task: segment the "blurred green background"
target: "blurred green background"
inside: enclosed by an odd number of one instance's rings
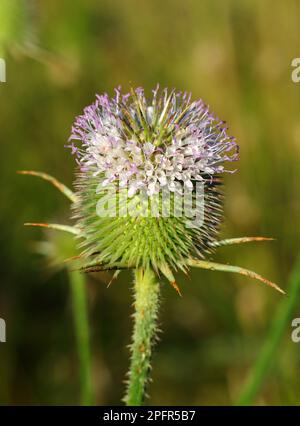
[[[78,372],[74,338],[69,286],[65,270],[52,271],[35,251],[34,242],[45,239],[45,233],[39,229],[23,228],[23,222],[68,221],[69,205],[67,200],[47,183],[36,178],[17,175],[15,170],[30,169],[46,171],[71,186],[74,174],[74,160],[65,146],[74,117],[101,92],[113,93],[113,88],[120,84],[125,90],[131,84],[144,86],[149,92],[156,84],[192,91],[194,98],[203,98],[220,117],[228,122],[231,134],[237,137],[241,152],[238,172],[226,177],[225,217],[222,237],[257,235],[276,237],[276,241],[219,249],[213,260],[234,264],[252,269],[286,288],[289,274],[298,253],[300,205],[300,85],[291,81],[291,60],[300,56],[300,2],[291,0],[283,2],[267,0],[143,0],[43,0],[0,0],[0,56],[6,60],[6,83],[0,83],[1,155],[0,257],[1,261],[0,315],[7,323],[7,343],[0,343],[0,402],[7,404],[79,404]],[[164,284],[160,321],[162,331],[153,362],[153,382],[149,390],[149,404],[231,404],[238,398],[248,373],[255,361],[282,297],[273,290],[247,278],[224,273],[194,270],[188,278],[181,276],[177,279],[184,295],[181,299],[169,285]],[[123,394],[123,382],[128,365],[128,348],[131,332],[131,274],[123,272],[119,279],[107,290],[107,275],[87,277],[92,343],[94,385],[97,404],[118,404]],[[257,404],[298,404],[300,400],[300,345],[290,341],[291,328],[288,324],[273,367],[256,399]],[[294,316],[300,316],[300,302]]]

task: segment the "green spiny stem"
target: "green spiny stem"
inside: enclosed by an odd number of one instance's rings
[[[134,328],[131,349],[131,362],[126,394],[123,401],[129,406],[141,406],[144,400],[146,387],[149,377],[152,348],[156,336],[157,328],[157,318],[159,302],[159,293],[160,287],[155,274],[150,268],[145,269],[141,268],[135,270],[134,303],[135,310],[134,315]]]
[[[274,317],[269,333],[266,338],[265,342],[259,354],[255,364],[248,378],[237,402],[236,405],[252,405],[262,386],[276,358],[276,354],[278,351],[283,334],[289,329],[293,313],[299,303],[300,293],[300,256],[294,268],[287,291],[287,296],[281,303]]]
[[[80,375],[81,401],[81,405],[93,405],[92,375],[91,372],[91,362],[90,343],[89,330],[86,295],[84,275],[80,272],[76,271],[69,271],[69,276],[73,302],[73,308],[74,322],[77,345],[77,349]]]

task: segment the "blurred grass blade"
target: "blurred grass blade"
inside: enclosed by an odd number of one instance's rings
[[[217,247],[231,245],[246,243],[251,242],[271,241],[275,239],[274,238],[264,237],[243,237],[239,238],[236,238],[226,239],[210,243],[210,246],[213,247]]]
[[[36,171],[32,171],[22,170],[24,171],[20,171],[16,172],[19,174],[28,175],[39,177],[47,181],[48,181],[54,186],[68,198],[73,202],[77,202],[77,197],[74,192],[55,178],[45,173]]]
[[[72,226],[58,224],[38,223],[24,223],[24,226],[41,227],[56,230],[67,232],[72,234],[77,235],[79,234],[79,230],[76,228]]]
[[[276,352],[279,348],[279,347],[283,333],[289,329],[291,320],[296,307],[299,306],[300,294],[300,256],[295,266],[288,285],[288,295],[281,303],[277,311],[264,344],[252,370],[249,375],[244,387],[236,404],[237,405],[250,405],[254,403],[255,399],[263,384],[276,358]]]
[[[69,277],[71,288],[73,304],[73,313],[77,347],[78,361],[80,378],[81,398],[81,405],[88,406],[93,405],[94,401],[93,394],[91,361],[90,336],[89,329],[88,312],[85,277],[79,271],[69,271]]]
[[[221,264],[213,262],[199,260],[193,259],[189,259],[189,265],[195,267],[216,271],[228,272],[237,273],[260,281],[275,289],[284,295],[286,293],[276,284],[270,281],[258,274],[254,272],[247,269],[236,266],[230,265]]]

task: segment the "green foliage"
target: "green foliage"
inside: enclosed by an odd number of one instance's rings
[[[283,300],[277,309],[276,313],[271,325],[264,344],[251,370],[244,387],[237,402],[238,405],[252,405],[259,394],[264,383],[268,375],[274,364],[279,351],[282,338],[287,328],[289,327],[295,313],[295,308],[299,305],[300,293],[300,257],[295,265],[290,278],[287,291],[288,297]]]
[[[0,5],[0,51],[2,54],[4,50],[10,47],[19,47],[25,44],[29,39],[30,33],[32,30],[32,22],[30,22],[30,12],[32,0],[1,0]]]

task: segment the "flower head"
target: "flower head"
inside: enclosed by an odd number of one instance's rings
[[[80,169],[77,181],[78,194],[80,201],[75,207],[82,233],[84,253],[87,257],[93,256],[96,262],[127,264],[131,263],[137,265],[149,262],[157,269],[161,269],[163,264],[184,268],[186,258],[196,254],[203,257],[210,248],[210,242],[215,238],[221,217],[222,201],[219,190],[221,173],[229,171],[223,164],[237,159],[237,146],[235,140],[227,134],[227,129],[224,122],[217,119],[201,100],[191,102],[191,96],[186,93],[164,90],[160,92],[158,86],[153,92],[151,99],[147,100],[142,88],[132,89],[130,93],[122,94],[118,87],[115,97],[111,98],[106,94],[97,96],[95,103],[85,108],[83,114],[77,118],[73,127],[69,145],[76,156]],[[204,211],[203,221],[192,229],[188,229],[185,214],[179,217],[174,212],[167,217],[162,216],[163,202],[159,203],[157,217],[146,217],[140,215],[104,218],[96,214],[96,206],[99,200],[104,199],[107,190],[112,188],[116,189],[119,201],[126,194],[127,200],[134,199],[139,209],[143,193],[151,199],[166,190],[170,195],[171,203],[176,204],[175,199],[182,198],[184,193],[190,193],[194,200],[197,183],[201,183],[204,189],[203,207]]]

